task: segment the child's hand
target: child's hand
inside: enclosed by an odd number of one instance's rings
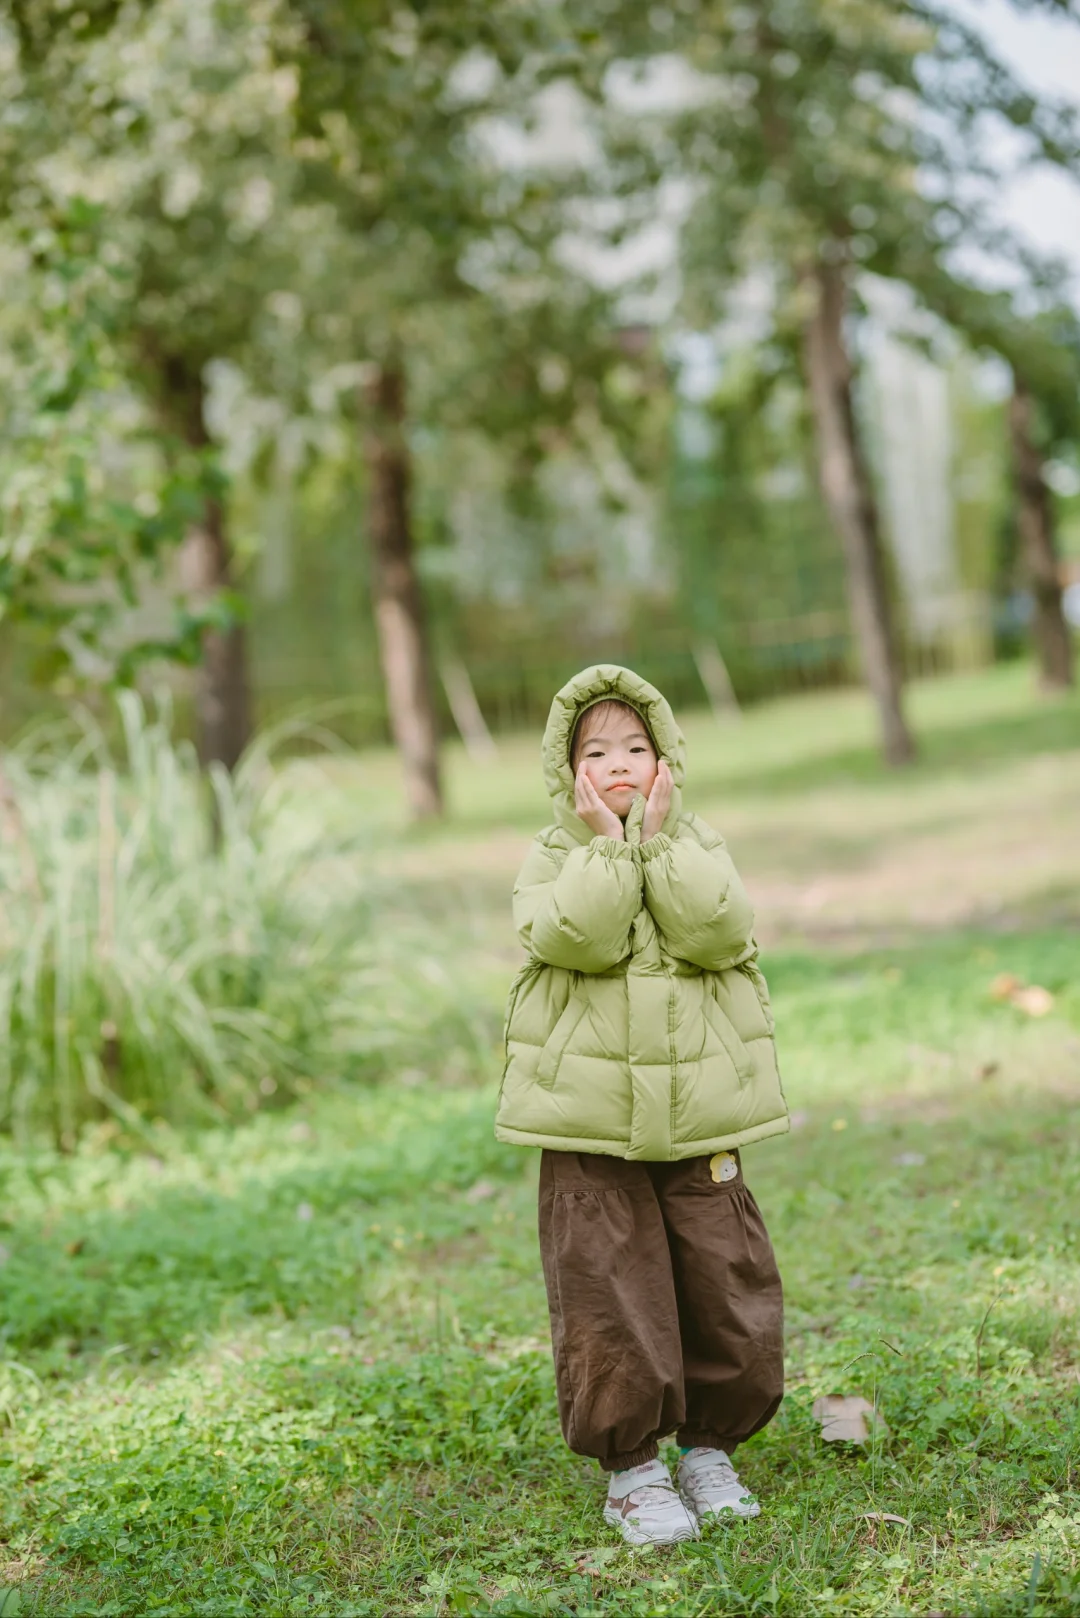
[[[641,832],[641,842],[644,843],[661,830],[670,808],[672,792],[674,783],[670,769],[665,761],[659,760],[656,778],[647,801]]]
[[[586,773],[586,765],[584,760],[577,772],[575,780],[575,808],[579,816],[596,835],[607,836],[619,841],[625,841],[623,824],[617,815],[603,803]]]

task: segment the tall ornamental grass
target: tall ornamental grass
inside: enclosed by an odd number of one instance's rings
[[[423,1065],[433,1053],[489,1040],[484,1017],[472,1015],[444,961],[414,955],[409,920],[379,898],[356,847],[329,839],[316,808],[288,793],[287,776],[271,767],[269,739],[254,748],[235,775],[201,776],[190,748],[171,739],[167,710],[151,717],[133,693],[117,699],[122,742],[115,755],[99,730],[89,728],[76,744],[36,743],[7,755],[0,780],[0,1130],[23,1140],[46,1133],[69,1146],[87,1121],[109,1118],[140,1131],[160,1118],[177,1125],[240,1115],[321,1083]]]

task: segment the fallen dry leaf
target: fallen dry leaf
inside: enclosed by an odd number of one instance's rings
[[[864,1520],[872,1522],[890,1523],[895,1525],[910,1526],[910,1520],[901,1516],[887,1512],[870,1512],[862,1514]]]
[[[852,1442],[863,1443],[869,1440],[872,1428],[883,1434],[888,1431],[885,1421],[872,1404],[860,1396],[829,1395],[817,1399],[812,1406],[812,1414],[821,1424],[821,1438],[827,1442]]]
[[[613,1561],[617,1553],[614,1547],[605,1546],[577,1553],[574,1560],[575,1570],[581,1575],[605,1578],[613,1577],[613,1571],[606,1565]]]
[[[1049,1014],[1054,1004],[1054,995],[1041,985],[1027,985],[1015,975],[1006,973],[994,978],[990,986],[990,996],[996,1000],[1009,1003],[1030,1016],[1039,1017]]]
[[[1038,984],[1017,989],[1010,998],[1012,1004],[1032,1017],[1041,1017],[1053,1010],[1054,998],[1051,992]]]

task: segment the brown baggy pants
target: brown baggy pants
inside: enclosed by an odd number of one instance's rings
[[[539,1235],[550,1313],[561,1425],[570,1448],[615,1471],[655,1458],[659,1440],[674,1431],[681,1446],[708,1445],[730,1451],[769,1422],[783,1395],[783,1324],[781,1284],[768,1233],[741,1172],[721,1184],[712,1179],[708,1157],[672,1162],[630,1162],[611,1157],[544,1150],[540,1171]]]

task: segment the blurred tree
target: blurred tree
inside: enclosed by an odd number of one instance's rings
[[[909,249],[904,258],[907,277],[926,305],[966,336],[976,349],[994,354],[1009,365],[1014,383],[1006,414],[1015,501],[1016,524],[1025,571],[1034,602],[1032,631],[1041,684],[1048,692],[1068,688],[1075,680],[1071,632],[1064,611],[1061,561],[1057,544],[1054,497],[1046,476],[1047,463],[1059,456],[1075,455],[1080,447],[1080,319],[1064,295],[1062,267],[1023,257],[1024,281],[1020,292],[989,292],[941,269],[935,262]]]
[[[384,0],[266,0],[243,8],[224,0],[160,0],[69,15],[63,0],[24,0],[11,35],[22,79],[22,121],[42,138],[14,140],[22,186],[39,217],[84,202],[108,213],[108,254],[125,292],[111,306],[109,340],[115,368],[146,400],[177,467],[199,465],[198,517],[190,522],[183,576],[197,611],[203,653],[197,704],[201,755],[232,765],[245,742],[250,721],[241,599],[209,388],[214,365],[227,360],[288,413],[310,411],[309,389],[337,395],[358,424],[365,462],[372,577],[392,727],[402,748],[414,812],[431,814],[441,802],[427,635],[414,555],[413,454],[417,432],[481,433],[499,441],[521,484],[555,446],[633,445],[637,399],[611,377],[630,368],[615,342],[609,303],[556,259],[579,182],[502,150],[525,140],[534,99],[560,66],[566,19],[555,7],[403,6]]]
[[[929,185],[908,188],[891,214],[876,222],[866,265],[905,282],[925,304],[980,350],[1003,358],[1013,374],[1013,391],[1007,413],[1018,531],[1035,606],[1032,627],[1041,683],[1050,691],[1073,683],[1072,637],[1063,611],[1061,569],[1056,542],[1054,500],[1044,472],[1050,458],[1080,449],[1080,320],[1070,299],[1068,266],[1034,252],[998,223],[994,206],[1001,177],[999,165],[981,158],[991,117],[1004,122],[1021,144],[1017,166],[1039,162],[1075,176],[1080,159],[1080,117],[1074,104],[1030,93],[989,49],[978,33],[932,7],[918,7],[933,31],[933,49],[921,61],[919,84],[923,94],[921,161],[932,177]],[[1011,271],[1011,288],[994,292],[977,284],[960,267],[962,255],[981,251]],[[1070,0],[1012,0],[1018,10],[1048,10],[1080,21],[1080,8]],[[944,132],[934,132],[934,115],[948,119]]]
[[[221,0],[173,0],[70,14],[62,0],[17,6],[23,98],[32,128],[48,135],[19,153],[24,207],[43,216],[86,202],[108,215],[108,252],[126,294],[111,305],[110,348],[124,375],[140,392],[157,418],[157,432],[175,466],[199,465],[199,510],[185,541],[185,578],[203,647],[196,699],[199,747],[204,761],[234,766],[251,732],[242,609],[228,532],[226,492],[207,422],[208,366],[224,356],[256,363],[269,300],[295,276],[301,241],[316,235],[318,222],[293,206],[290,107],[296,80],[277,66],[272,43],[280,12],[273,0],[238,8]]]
[[[996,114],[1027,138],[1030,149],[1052,161],[1067,162],[1077,153],[1076,118],[1068,109],[1034,99],[961,18],[918,0],[788,0],[783,6],[756,0],[735,7],[701,0],[697,4],[647,13],[636,7],[603,8],[617,51],[642,66],[675,56],[683,68],[678,110],[660,119],[671,156],[693,189],[684,239],[684,311],[692,323],[707,328],[732,311],[732,292],[756,280],[778,329],[794,335],[815,421],[820,483],[845,555],[850,605],[865,676],[877,704],[886,759],[902,764],[914,751],[902,704],[902,670],[877,509],[853,395],[852,320],[859,314],[859,268],[902,280],[913,257],[946,278],[958,237],[973,217],[984,220],[991,208],[973,206],[965,190],[979,174],[977,121]]]
[[[560,69],[559,49],[572,32],[558,6],[491,7],[478,0],[404,6],[395,0],[291,1],[297,26],[288,62],[298,71],[297,147],[307,190],[332,204],[341,234],[341,253],[312,309],[311,333],[324,351],[345,362],[343,385],[355,381],[368,483],[366,524],[375,612],[391,728],[403,762],[408,800],[416,818],[437,815],[442,805],[429,633],[416,557],[413,450],[417,431],[478,431],[497,440],[517,467],[534,466],[555,437],[588,445],[598,419],[617,426],[628,414],[605,378],[621,363],[608,304],[555,258],[581,175],[555,177],[529,156],[527,127],[538,93]]]
[[[192,659],[198,627],[191,615],[181,614],[172,635],[121,639],[115,633],[118,614],[136,604],[144,573],[176,546],[199,504],[202,467],[190,458],[174,458],[170,465],[148,444],[109,340],[116,306],[130,291],[102,257],[103,223],[99,213],[76,204],[47,227],[38,219],[31,244],[10,236],[4,243],[6,296],[0,326],[0,620],[44,625],[51,634],[47,663],[37,670],[52,682],[128,680],[140,662],[163,656]],[[101,462],[101,446],[108,439],[126,464],[113,469]]]
[[[116,339],[133,286],[102,209],[77,196],[50,196],[37,183],[38,169],[54,150],[58,121],[50,115],[46,88],[67,69],[74,36],[98,37],[115,18],[116,7],[99,5],[79,18],[45,5],[0,9],[0,249],[5,295],[0,314],[0,620],[42,626],[51,637],[35,668],[39,678],[63,686],[74,678],[127,681],[141,660],[163,656],[192,658],[199,628],[191,615],[181,614],[172,634],[118,638],[117,617],[135,604],[143,574],[174,547],[200,501],[201,467],[189,456],[166,461],[150,442],[125,378]]]
[[[375,615],[391,728],[402,759],[409,804],[416,819],[441,814],[442,802],[432,664],[421,588],[415,565],[412,502],[413,471],[407,433],[406,368],[402,352],[395,345],[374,368],[368,392],[366,455],[369,494],[366,526],[372,555]]]
[[[1071,634],[1063,609],[1063,588],[1055,536],[1053,497],[1045,477],[1045,459],[1037,439],[1036,402],[1021,375],[1016,375],[1008,415],[1013,457],[1018,529],[1034,600],[1033,631],[1042,684],[1050,691],[1071,687],[1074,678]]]

